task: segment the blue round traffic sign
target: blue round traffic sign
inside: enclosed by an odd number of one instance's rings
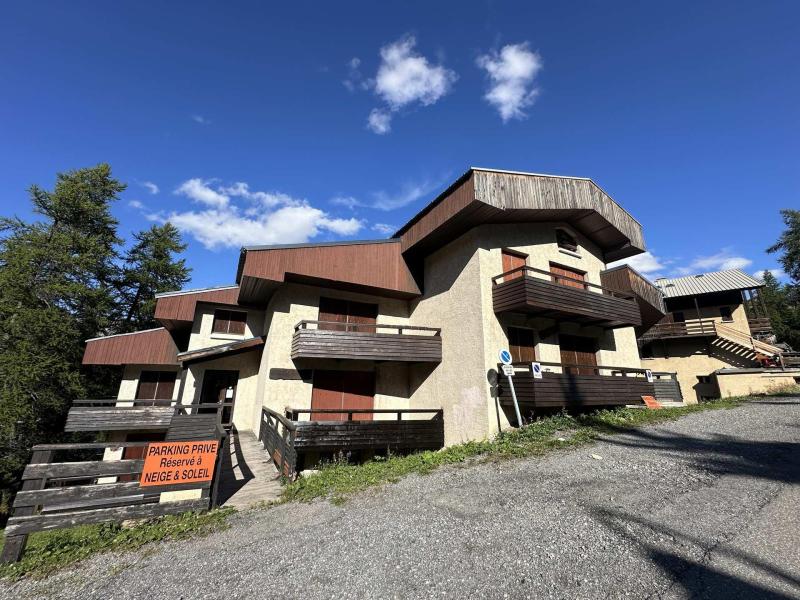
[[[509,351],[505,349],[504,349],[500,351],[499,356],[501,363],[506,364],[511,364],[512,360],[512,359],[511,355]]]

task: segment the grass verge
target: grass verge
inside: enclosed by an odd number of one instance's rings
[[[710,410],[734,408],[744,402],[748,398],[729,398],[682,407],[651,410],[619,408],[599,411],[577,417],[564,413],[534,421],[520,429],[504,433],[491,440],[458,444],[439,451],[428,451],[407,455],[378,459],[359,465],[336,462],[324,465],[317,473],[302,478],[284,487],[282,501],[309,501],[319,498],[327,498],[338,504],[352,494],[374,486],[397,481],[408,474],[426,474],[441,466],[463,463],[468,460],[498,460],[541,455],[553,450],[576,447],[590,443],[602,434],[617,433],[626,429],[673,420],[688,414]]]
[[[201,513],[185,513],[180,515],[160,517],[127,528],[115,523],[81,526],[65,529],[30,534],[23,558],[20,562],[0,565],[0,578],[18,579],[24,576],[43,577],[56,570],[77,562],[97,553],[109,551],[128,551],[135,550],[150,542],[185,539],[209,534],[227,527],[226,517],[234,511],[230,508]]]

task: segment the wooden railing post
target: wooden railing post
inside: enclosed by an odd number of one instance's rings
[[[27,542],[28,534],[14,535],[6,537],[0,558],[0,562],[7,563],[20,561]],[[47,481],[45,477],[40,479],[32,479],[23,481],[21,489],[26,491],[31,490],[40,490],[45,488]],[[31,463],[39,464],[51,462],[53,451],[48,451],[34,450],[31,459]],[[14,516],[29,516],[35,514],[37,506],[14,508]]]

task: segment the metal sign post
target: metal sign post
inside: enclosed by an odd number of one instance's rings
[[[510,352],[504,349],[500,351],[499,356],[500,360],[503,364],[502,366],[503,374],[507,377],[512,396],[513,402],[518,423],[518,427],[522,427],[523,423],[519,406],[513,382],[514,369],[511,363],[512,358]]]

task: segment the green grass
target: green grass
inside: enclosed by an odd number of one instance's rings
[[[24,576],[43,577],[56,570],[77,562],[97,553],[109,551],[129,551],[138,549],[151,542],[184,539],[205,535],[227,527],[226,519],[233,509],[224,509],[201,513],[187,513],[157,518],[126,528],[117,523],[79,526],[67,529],[33,533],[29,537],[25,552],[20,562],[0,565],[0,578],[18,579]]]
[[[337,504],[344,502],[348,496],[373,486],[395,482],[410,474],[426,474],[441,466],[461,464],[469,460],[478,461],[500,460],[542,455],[550,451],[584,445],[592,442],[601,434],[617,433],[621,430],[672,420],[688,414],[709,410],[732,408],[741,404],[747,398],[730,398],[685,407],[654,410],[620,408],[600,411],[576,417],[563,413],[535,421],[518,430],[506,432],[491,440],[458,444],[439,451],[427,451],[404,456],[392,456],[357,465],[337,461],[325,465],[316,473],[299,479],[284,488],[282,501],[309,501],[319,498],[326,498]]]

